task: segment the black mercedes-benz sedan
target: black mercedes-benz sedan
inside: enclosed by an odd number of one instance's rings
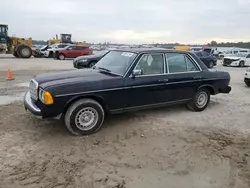
[[[132,49],[112,50],[107,54],[91,69],[84,69],[45,74],[37,76],[30,81],[30,90],[26,93],[24,101],[25,108],[35,115],[45,118],[54,117],[62,117],[69,131],[75,135],[85,135],[93,133],[100,129],[107,114],[114,114],[129,111],[182,103],[186,104],[188,108],[194,111],[202,111],[208,106],[210,99],[210,95],[215,95],[221,93],[228,93],[232,90],[229,84],[230,80],[230,76],[228,72],[213,70],[209,70],[199,58],[194,54],[190,52],[158,49]]]

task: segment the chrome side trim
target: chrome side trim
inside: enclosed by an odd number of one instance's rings
[[[163,85],[171,85],[175,84],[184,83],[194,82],[194,80],[189,80],[191,81],[187,81],[173,82],[169,82],[158,84],[145,85],[137,86],[126,87],[114,88],[109,89],[95,90],[83,92],[74,93],[66,94],[55,95],[55,97],[59,97],[75,95],[83,94],[94,93],[110,91],[112,91],[126,89],[147,87]],[[223,80],[226,78],[215,78],[211,79],[205,79],[202,81],[218,80]]]
[[[174,101],[160,103],[145,105],[136,106],[123,108],[112,110],[109,112],[114,113],[118,112],[130,111],[140,109],[144,109],[156,107],[159,107],[173,104],[184,103],[190,100],[191,100],[191,98],[189,99],[185,99]]]

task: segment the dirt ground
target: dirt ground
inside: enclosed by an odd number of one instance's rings
[[[205,111],[200,113],[191,112],[182,105],[130,113],[107,117],[104,126],[98,133],[84,137],[71,136],[59,120],[46,120],[38,119],[24,110],[22,102],[10,100],[4,105],[0,106],[0,188],[7,188],[79,188],[150,188],[154,187],[161,188],[178,188],[182,187],[189,188],[250,188],[250,89],[245,86],[243,80],[245,68],[226,68],[219,65],[217,69],[222,69],[230,72],[232,91],[229,95],[222,95],[212,96],[211,103]],[[72,61],[58,61],[43,59],[15,60],[0,58],[0,101],[6,100],[5,96],[17,100],[27,91],[27,84],[32,75],[57,69],[72,69]],[[6,70],[10,65],[16,80],[9,82],[5,82]]]

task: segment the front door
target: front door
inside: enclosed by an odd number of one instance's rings
[[[245,64],[246,66],[250,66],[250,55],[249,53],[246,57],[246,63]]]
[[[70,58],[74,58],[77,51],[77,47],[76,46],[72,46],[68,48],[67,53],[67,57]]]
[[[162,103],[168,97],[161,94],[164,93],[168,95],[166,84],[167,80],[164,80],[166,67],[165,65],[164,54],[158,53],[156,54],[144,54],[140,59],[129,77],[125,78],[125,88],[124,88],[126,104],[125,109],[144,107]]]

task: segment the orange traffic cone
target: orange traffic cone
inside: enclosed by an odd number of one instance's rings
[[[14,80],[14,78],[10,69],[8,69],[7,76],[6,80]]]

